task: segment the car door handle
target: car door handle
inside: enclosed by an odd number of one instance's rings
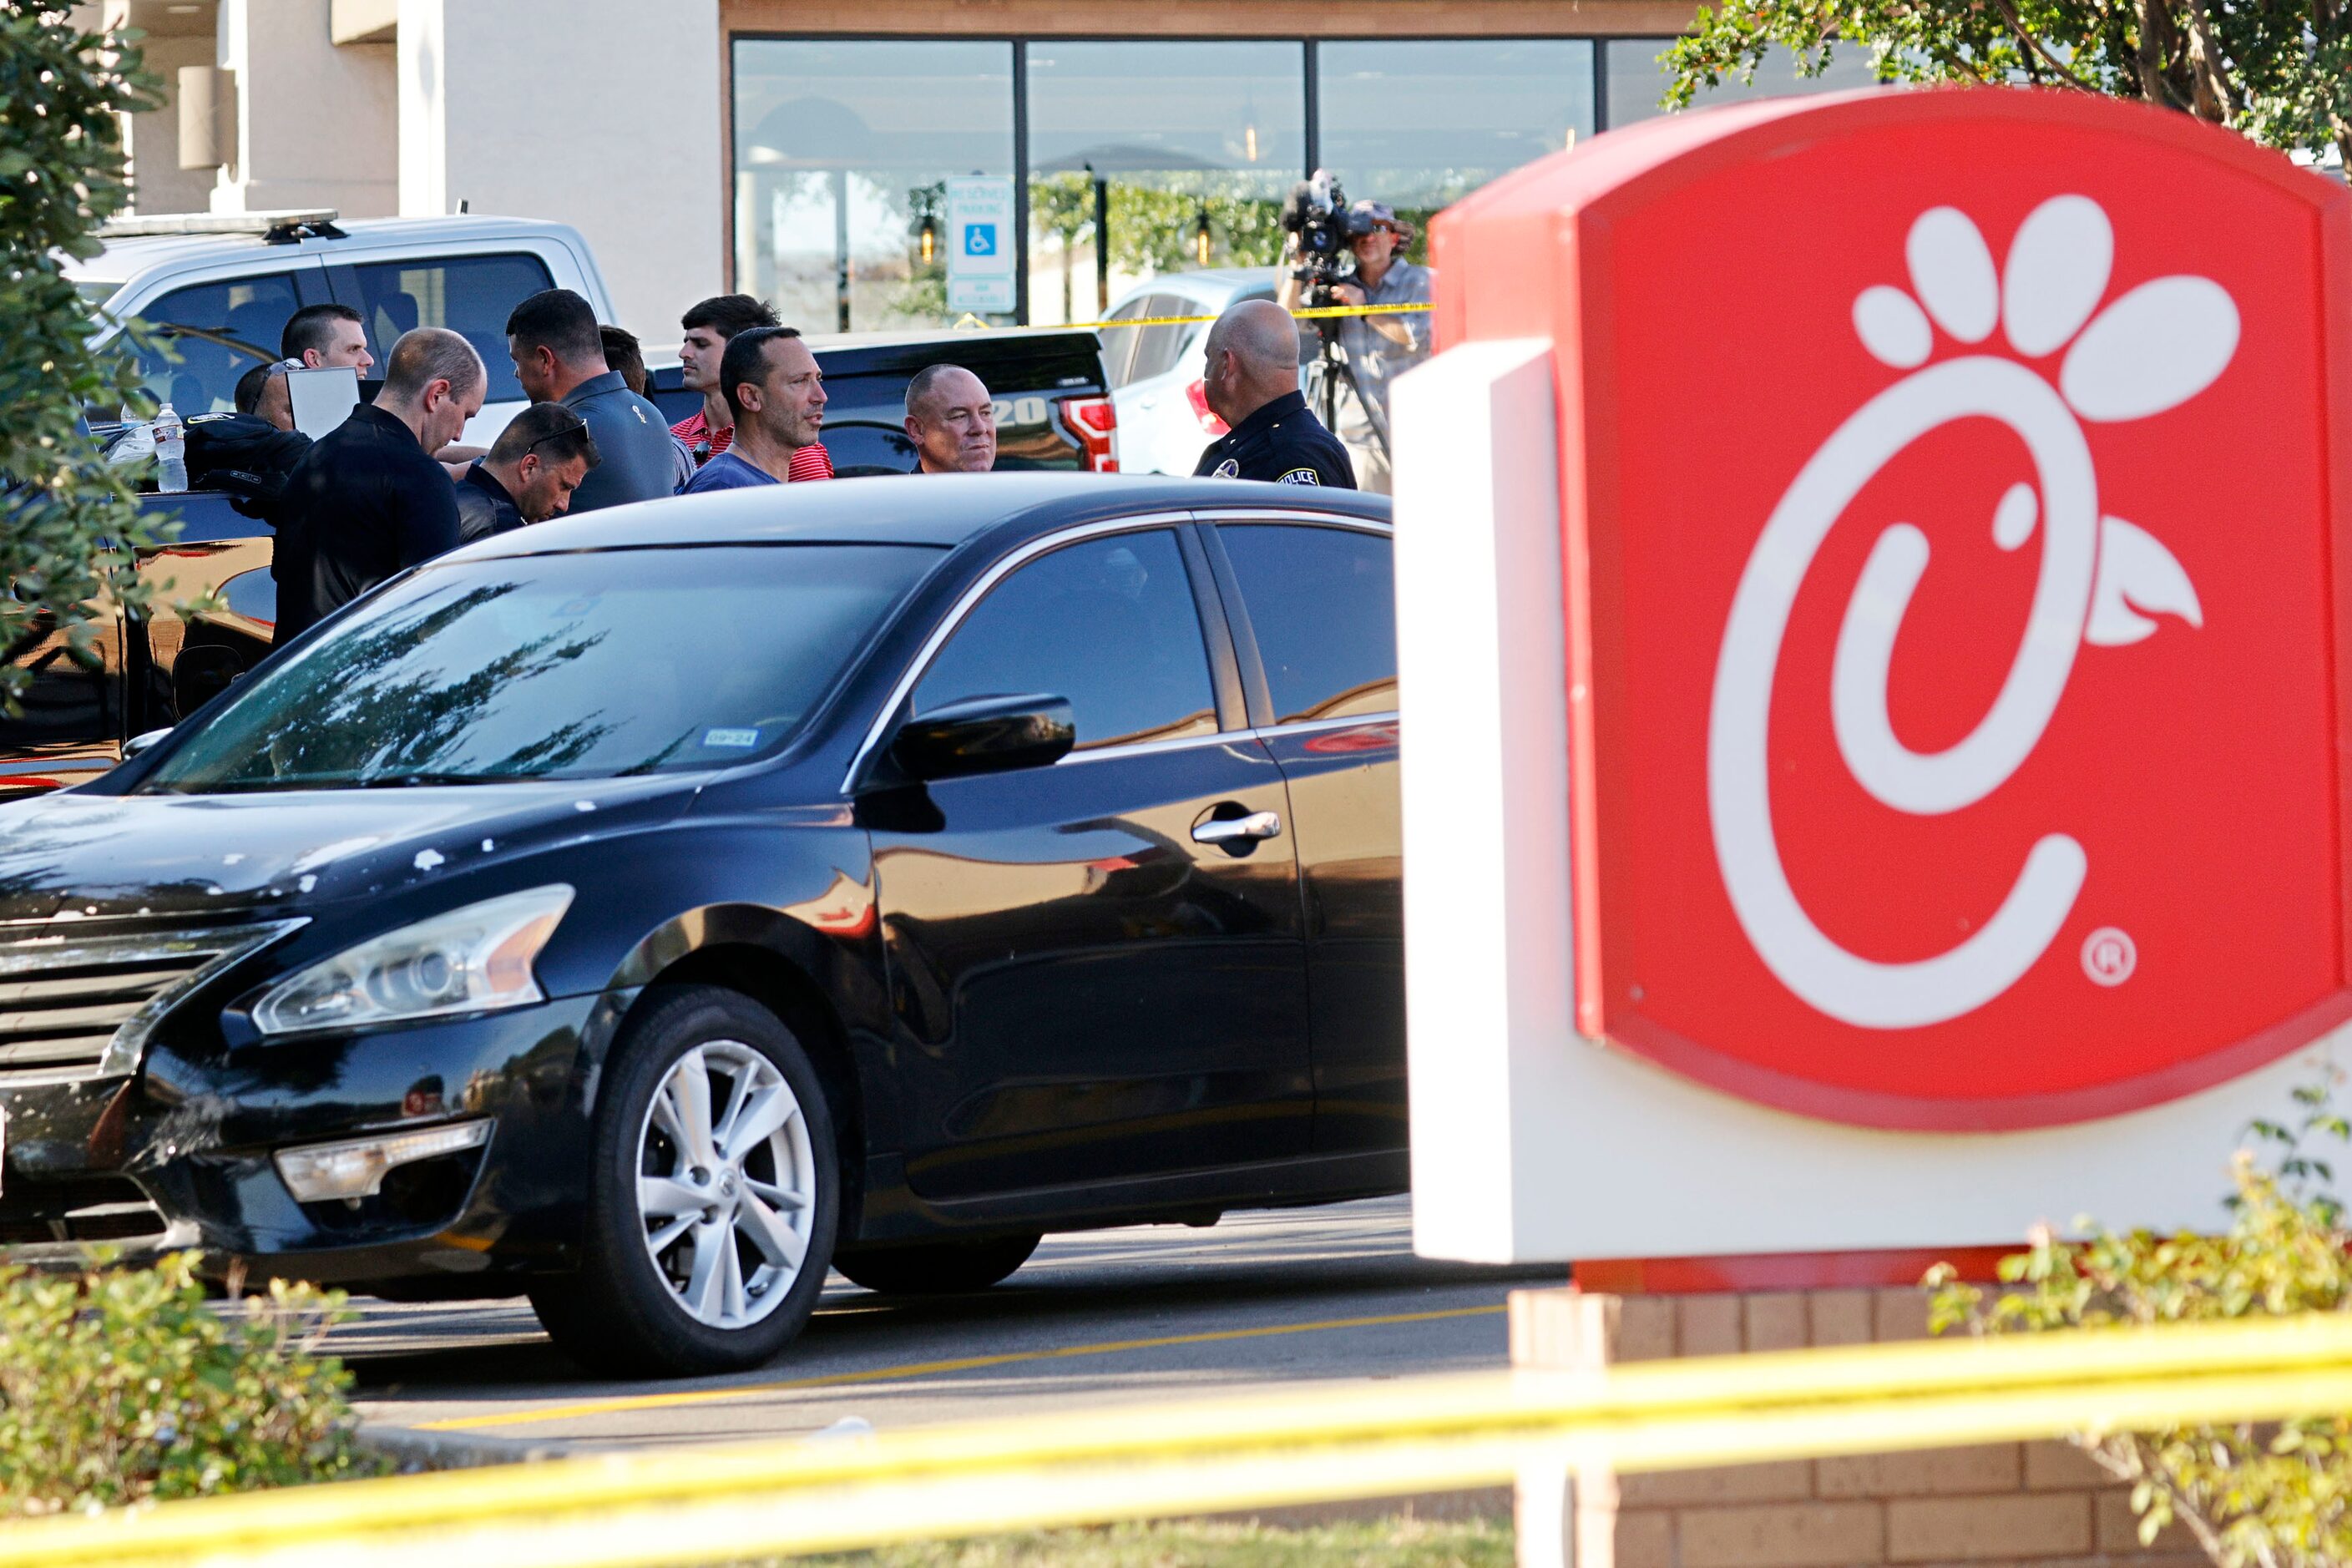
[[[1260,840],[1275,838],[1282,832],[1278,814],[1271,811],[1261,811],[1234,818],[1209,820],[1197,824],[1191,832],[1195,842],[1206,845],[1221,845],[1242,840]]]

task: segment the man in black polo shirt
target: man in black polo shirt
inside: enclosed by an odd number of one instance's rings
[[[458,508],[447,472],[430,455],[455,439],[483,405],[487,380],[482,362],[464,337],[445,329],[419,328],[402,336],[392,350],[383,387],[373,404],[354,410],[343,425],[315,443],[288,479],[273,518],[278,535],[271,571],[278,585],[276,641],[287,642],[331,612],[401,571],[455,547],[458,542]]]
[[[1271,300],[1243,300],[1229,307],[1212,326],[1204,348],[1203,394],[1209,407],[1232,427],[1204,450],[1194,475],[1356,489],[1356,481],[1347,450],[1308,409],[1298,387],[1297,326],[1289,314]]]
[[[513,310],[506,325],[509,351],[520,387],[534,402],[555,401],[571,407],[586,421],[603,460],[571,500],[571,510],[576,512],[673,495],[679,470],[667,423],[654,405],[628,389],[620,374],[608,366],[599,325],[586,299],[572,290],[556,289],[530,296]]]
[[[487,454],[470,466],[456,488],[462,542],[468,542],[563,514],[578,487],[601,458],[586,424],[576,412],[558,403],[539,403],[521,410],[506,426]]]

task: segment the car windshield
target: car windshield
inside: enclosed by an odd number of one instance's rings
[[[896,601],[940,557],[934,548],[892,544],[671,547],[460,562],[425,568],[338,623],[298,655],[251,677],[139,786],[142,792],[206,794],[610,777],[727,765],[773,752],[786,742]]]

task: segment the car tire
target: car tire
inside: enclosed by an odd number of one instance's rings
[[[822,1084],[797,1037],[772,1013],[733,990],[694,984],[649,990],[616,1039],[595,1117],[582,1269],[534,1286],[530,1303],[559,1348],[594,1372],[618,1376],[698,1375],[747,1369],[772,1360],[804,1327],[824,1283],[837,1226],[841,1178],[834,1130]]]
[[[952,1242],[857,1250],[835,1257],[832,1267],[854,1283],[874,1291],[891,1294],[950,1294],[986,1289],[1011,1276],[1029,1258],[1042,1240],[1041,1235],[1030,1234],[974,1242]]]

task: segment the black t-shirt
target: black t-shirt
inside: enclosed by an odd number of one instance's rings
[[[316,442],[289,479],[272,516],[278,533],[271,573],[278,586],[276,641],[287,642],[331,612],[403,570],[457,547],[460,535],[455,488],[446,469],[426,454],[405,424],[371,405],[357,408],[342,426]]]
[[[1349,489],[1357,487],[1347,448],[1308,411],[1303,395],[1294,391],[1265,405],[1205,449],[1194,471],[1195,477],[1226,477]]]

